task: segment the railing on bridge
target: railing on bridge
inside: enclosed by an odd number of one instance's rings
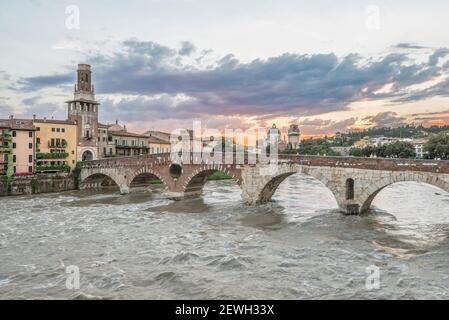
[[[215,153],[213,157],[208,157],[204,158],[202,154],[198,153],[194,153],[182,156],[181,162],[178,157],[170,153],[107,158],[98,160],[86,161],[79,163],[79,167],[86,168],[105,166],[119,166],[135,164],[152,160],[162,162],[171,162],[179,164],[219,164],[246,165],[286,163],[292,163],[300,165],[320,167],[335,167],[372,170],[399,171],[412,171],[442,173],[449,173],[449,161],[435,160],[407,159],[381,158],[371,158],[332,156],[290,155],[278,155],[278,157],[270,160],[266,155],[261,155],[266,158],[261,160],[260,155],[245,153]]]

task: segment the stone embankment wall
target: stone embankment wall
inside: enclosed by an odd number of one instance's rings
[[[43,174],[28,176],[18,176],[9,178],[5,177],[0,177],[0,196],[17,195],[27,195],[45,193],[51,193],[72,190],[76,189],[75,177],[71,174],[63,173],[57,174]]]

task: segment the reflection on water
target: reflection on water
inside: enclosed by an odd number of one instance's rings
[[[282,183],[272,202],[262,206],[246,207],[241,201],[239,188],[231,181],[210,182],[206,185],[203,197],[176,202],[166,199],[163,189],[156,186],[120,197],[114,189],[100,192],[80,191],[48,195],[5,198],[0,199],[0,298],[45,298],[96,299],[146,298],[153,299],[205,299],[267,298],[294,299],[377,298],[447,298],[449,266],[447,259],[449,252],[449,195],[438,189],[414,183],[402,183],[386,188],[376,197],[371,214],[364,216],[345,216],[340,214],[332,194],[319,182],[307,176],[294,175]],[[78,265],[81,275],[81,289],[73,291],[65,288],[65,268],[70,265]],[[381,268],[381,290],[365,290],[366,268],[372,264]]]

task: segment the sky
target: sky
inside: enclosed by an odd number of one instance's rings
[[[100,122],[107,123],[118,121],[134,132],[143,132],[150,129],[169,131],[178,128],[192,128],[192,120],[200,120],[204,127],[240,129],[270,127],[274,123],[284,130],[291,124],[298,124],[304,136],[316,136],[376,126],[396,126],[404,124],[440,125],[449,123],[449,4],[447,0],[372,1],[230,0],[150,0],[106,1],[0,0],[0,119],[12,114],[16,117],[53,117],[64,120],[67,115],[65,101],[72,97],[77,63],[92,64],[93,78],[100,107]]]

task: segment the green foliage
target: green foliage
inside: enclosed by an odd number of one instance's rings
[[[153,180],[149,180],[148,183],[151,185],[159,185],[163,184],[161,180],[157,179],[151,179]]]
[[[31,182],[32,192],[34,194],[38,192],[39,188],[39,182],[37,178],[33,178]]]
[[[292,154],[309,155],[313,155],[340,156],[341,154],[331,149],[332,144],[326,139],[307,139],[309,140],[304,140],[300,142],[299,148],[296,150],[285,150],[282,154]]]
[[[63,171],[70,172],[70,166],[66,165],[50,165],[46,166],[36,166],[35,171],[39,173],[43,172],[58,171]]]
[[[36,159],[63,159],[68,157],[70,155],[67,153],[36,153]]]
[[[212,174],[212,175],[208,177],[208,181],[223,180],[231,179],[232,178],[225,173],[221,171],[218,171]]]
[[[443,132],[435,135],[432,135],[427,143],[425,144],[424,149],[425,152],[428,152],[428,157],[432,159],[438,158],[441,159],[447,160],[449,157],[449,135],[447,132]]]
[[[376,147],[377,146],[367,146],[363,148],[353,148],[349,151],[351,156],[362,157],[369,157],[374,156],[384,158],[413,158],[416,156],[414,146],[410,143],[402,141],[397,141],[392,143]]]
[[[376,127],[361,131],[354,131],[347,133],[343,133],[338,136],[331,139],[331,144],[334,146],[351,146],[357,141],[365,137],[371,137],[382,136],[396,138],[421,138],[426,136],[430,134],[437,134],[442,132],[449,131],[449,125],[441,126],[434,126],[426,128],[422,126],[404,125],[406,126],[394,127]]]
[[[82,163],[78,162],[72,172],[74,180],[74,183],[75,189],[79,189],[81,177],[81,164]]]

